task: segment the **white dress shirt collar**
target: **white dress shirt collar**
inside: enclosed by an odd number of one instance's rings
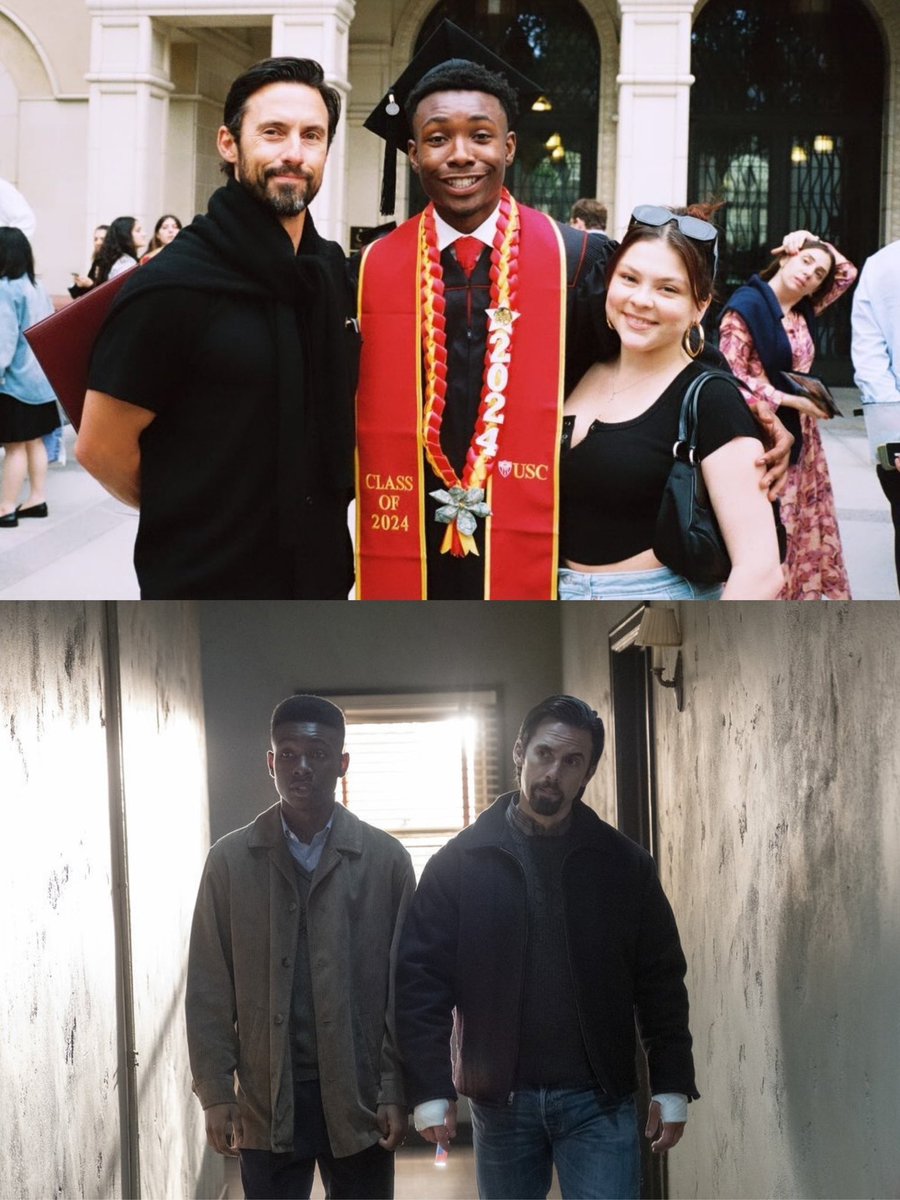
[[[470,234],[466,235],[455,229],[444,220],[435,209],[434,218],[439,250],[442,251],[452,244],[462,236],[471,236],[478,239],[488,246],[492,246],[495,238],[500,205],[499,201],[496,209],[479,227]]]

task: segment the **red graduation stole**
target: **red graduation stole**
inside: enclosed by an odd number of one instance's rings
[[[357,400],[356,509],[356,594],[359,599],[428,599],[424,523],[433,519],[439,504],[427,494],[441,485],[424,467],[421,272],[423,214],[367,248],[360,266],[359,309],[363,344]],[[485,529],[484,599],[556,599],[559,504],[558,464],[563,402],[566,266],[563,242],[555,223],[542,212],[519,206],[519,249],[514,310],[519,313],[511,346],[502,422],[485,498],[490,510]]]

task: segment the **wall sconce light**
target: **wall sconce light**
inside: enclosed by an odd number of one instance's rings
[[[552,103],[548,97],[542,94],[532,103],[532,111],[537,112],[547,112],[552,111]]]
[[[804,147],[796,144],[792,148],[790,158],[791,156],[791,162],[796,165],[802,165],[808,161],[808,154]]]
[[[834,138],[826,134],[822,134],[815,137],[813,143],[813,148],[816,153],[821,154],[830,154],[834,152]]]
[[[664,666],[657,664],[658,650],[667,647],[681,647],[682,641],[675,610],[667,606],[649,607],[644,610],[635,640],[635,646],[651,649],[651,672],[661,686],[675,689],[675,695],[677,711],[683,711],[683,679],[682,656],[679,648],[677,655],[672,679],[664,678]]]

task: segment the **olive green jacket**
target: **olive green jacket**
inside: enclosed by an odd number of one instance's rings
[[[243,1123],[243,1148],[287,1152],[293,1150],[293,1091],[289,1035],[294,961],[298,943],[299,901],[294,863],[285,842],[278,802],[245,827],[226,835],[210,849],[200,885],[191,933],[186,994],[186,1019],[193,1087],[204,1108],[238,1099]],[[365,823],[337,804],[332,827],[310,887],[307,923],[322,1102],[333,1154],[340,1158],[364,1150],[380,1137],[375,1114],[378,1104],[406,1104],[394,1032],[394,968],[400,928],[415,885],[409,854],[395,838]]]

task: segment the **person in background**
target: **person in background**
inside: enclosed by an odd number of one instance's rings
[[[99,284],[115,278],[132,267],[137,265],[140,254],[146,242],[146,236],[138,220],[129,216],[115,218],[109,227],[97,258],[97,269],[95,283]]]
[[[36,281],[33,256],[29,241],[19,228],[0,226],[0,442],[6,450],[0,486],[0,528],[15,528],[23,518],[46,518],[48,514],[45,492],[47,452],[42,438],[57,428],[59,421],[56,396],[24,336],[24,330],[52,313],[53,306],[43,286]],[[18,502],[27,475],[29,483],[27,503]]]
[[[783,371],[810,373],[814,362],[816,317],[849,289],[857,274],[856,268],[830,244],[801,229],[786,236],[768,267],[734,292],[724,306],[720,322],[719,348],[737,377],[748,391],[750,404],[763,400],[776,409],[796,439],[781,509],[788,540],[785,586],[779,598],[790,600],[811,599],[850,599],[850,588],[842,551],[833,492],[818,424],[827,415],[806,396],[789,391]]]
[[[596,199],[590,198],[582,198],[575,202],[570,212],[569,225],[574,228],[600,234],[606,230],[608,213],[606,205]]]
[[[97,283],[98,260],[109,226],[105,224],[100,224],[93,231],[93,250],[91,264],[85,276],[73,271],[73,283],[67,291],[74,300],[87,293]]]
[[[447,1147],[456,1130],[457,1089],[471,1101],[478,1193],[482,1200],[546,1197],[555,1166],[564,1200],[636,1200],[640,1192],[637,1114],[636,1023],[646,1055],[652,1097],[645,1129],[655,1154],[671,1150],[683,1136],[690,1101],[698,1099],[692,1059],[685,960],[673,914],[649,853],[605,822],[581,799],[604,750],[604,723],[590,705],[574,696],[556,695],[539,702],[525,716],[513,749],[519,789],[504,795],[427,861],[400,939],[396,992],[397,1032],[416,1129],[428,1141]],[[451,1031],[456,1029],[451,1065]]]
[[[239,1158],[246,1198],[309,1197],[317,1163],[328,1195],[335,1200],[388,1200],[393,1195],[394,1153],[407,1130],[407,1110],[394,1030],[394,974],[399,932],[415,882],[409,853],[394,837],[364,822],[335,799],[335,788],[348,769],[343,711],[323,697],[300,694],[284,699],[272,713],[267,764],[278,799],[248,825],[224,836],[210,850],[199,889],[189,947],[185,1007],[193,1088],[204,1110],[208,1143],[217,1153]]]
[[[876,461],[877,478],[890,505],[895,535],[895,567],[900,587],[900,453],[891,452],[892,447],[900,447],[900,240],[896,240],[868,258],[863,267],[854,296],[852,312],[852,356],[856,383],[861,392],[870,444],[874,456],[882,445],[885,462]]]
[[[166,246],[171,243],[183,227],[178,217],[172,214],[164,214],[156,223],[152,236],[140,261],[144,264],[157,254]]]

